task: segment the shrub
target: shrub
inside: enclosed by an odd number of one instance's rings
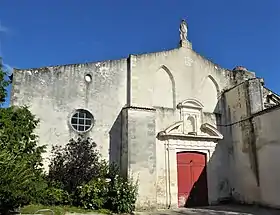
[[[38,203],[43,205],[47,205],[51,206],[56,205],[66,205],[70,203],[70,196],[67,192],[62,189],[54,187],[49,186],[49,187],[42,191],[40,195],[39,194],[40,199],[35,203]]]
[[[103,208],[111,210],[115,212],[122,213],[130,212],[134,210],[137,193],[137,184],[134,184],[132,180],[128,180],[118,175],[119,171],[116,165],[110,165],[103,159],[95,148],[96,144],[89,138],[84,139],[80,137],[77,140],[71,139],[65,147],[54,147],[52,151],[52,157],[49,171],[48,180],[52,183],[57,183],[61,184],[60,188],[66,191],[70,194],[72,204],[76,206],[80,206],[87,209],[99,209]]]
[[[88,209],[92,209],[96,210],[104,208],[105,205],[107,200],[108,190],[108,185],[106,181],[106,179],[102,178],[103,179],[97,178],[99,179],[94,179],[92,180],[88,183],[82,186],[78,187],[78,198],[80,203],[83,208]]]
[[[0,206],[2,213],[6,213],[10,210],[16,209],[18,207],[29,204],[30,202],[35,201],[37,194],[47,186],[44,181],[39,172],[31,168],[28,161],[14,155],[6,150],[1,150],[0,153]]]
[[[52,153],[52,157],[49,170],[49,175],[48,177],[50,181],[58,182],[62,184],[63,188],[71,194],[76,192],[77,187],[87,183],[94,178],[99,178],[108,171],[106,162],[102,160],[99,153],[95,150],[96,144],[89,138],[84,139],[79,137],[77,140],[71,139],[68,144],[64,147],[59,146],[53,147]]]
[[[78,199],[82,207],[86,209],[92,209],[97,210],[105,208],[117,213],[130,213],[135,209],[135,205],[137,193],[137,183],[133,183],[132,179],[128,180],[120,176],[116,175],[113,180],[109,179],[102,178],[94,179],[87,184],[83,185],[78,188]]]
[[[130,179],[126,179],[122,177],[118,176],[116,176],[110,183],[108,190],[108,194],[107,207],[112,211],[118,213],[128,213],[132,212],[135,208],[135,204],[137,196],[137,187],[138,189],[137,183],[138,182],[134,183],[132,178]]]

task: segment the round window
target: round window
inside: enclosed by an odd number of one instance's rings
[[[88,111],[83,109],[77,109],[72,116],[70,122],[73,129],[79,132],[86,132],[90,130],[94,123],[94,118],[92,114]]]

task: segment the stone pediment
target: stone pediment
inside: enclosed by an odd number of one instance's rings
[[[159,132],[159,137],[178,137],[182,138],[203,139],[214,139],[218,140],[219,139],[223,139],[223,135],[212,125],[208,123],[204,123],[200,126],[200,130],[197,132],[185,132],[184,127],[184,121],[178,121],[164,130],[164,131]]]
[[[182,102],[180,102],[177,106],[178,109],[185,108],[198,109],[202,109],[203,107],[203,106],[198,100],[192,99],[187,99]]]

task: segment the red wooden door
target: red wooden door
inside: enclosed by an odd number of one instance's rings
[[[206,168],[206,158],[205,154],[200,153],[196,152],[178,152],[177,155],[177,159],[178,193],[178,207],[192,206],[196,206],[207,205],[208,203],[207,179]]]

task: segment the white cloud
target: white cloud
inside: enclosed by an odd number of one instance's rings
[[[10,30],[6,27],[2,25],[1,20],[0,21],[0,56],[3,57],[2,46],[1,33],[7,34],[9,31]]]
[[[1,20],[0,23],[0,32],[6,33],[10,30],[8,28],[2,25]]]
[[[8,28],[4,27],[5,26],[0,25],[0,32],[4,32],[4,33],[8,32]]]

